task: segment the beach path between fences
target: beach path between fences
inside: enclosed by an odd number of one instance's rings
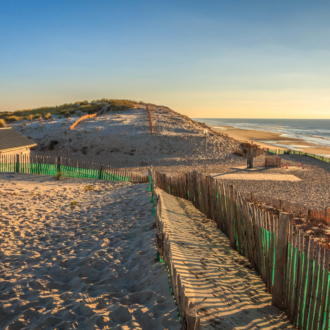
[[[272,296],[266,291],[266,287],[247,259],[231,248],[229,239],[218,229],[215,222],[207,218],[189,202],[183,199],[172,196],[157,188],[155,193],[160,197],[161,207],[161,216],[158,221],[163,234],[166,238],[168,257],[164,256],[175,276],[180,278],[180,286],[184,288],[184,295],[189,303],[189,307],[195,309],[198,318],[202,329],[294,329],[293,325],[288,321],[286,314],[275,307],[271,306]],[[172,280],[173,291],[178,290]]]
[[[218,173],[220,174],[211,173],[212,177],[223,180],[243,180],[264,181],[288,181],[293,182],[302,181],[301,179],[294,175],[286,174],[278,174],[256,173],[248,173],[244,174],[240,173]]]

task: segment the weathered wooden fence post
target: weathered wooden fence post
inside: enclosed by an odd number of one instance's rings
[[[247,168],[253,168],[253,164],[254,150],[252,148],[248,148],[247,151]]]
[[[330,225],[330,208],[325,208],[325,223],[329,225]]]
[[[285,268],[287,257],[288,243],[289,221],[289,213],[280,212],[279,219],[278,227],[278,231],[276,239],[275,264],[275,268],[274,285],[272,293],[272,305],[279,308],[279,309],[283,309],[284,305],[283,288],[284,280]]]
[[[183,330],[195,330],[199,328],[199,325],[200,321],[198,317],[196,309],[192,308],[187,308],[184,312],[183,318],[182,322]]]
[[[235,248],[236,244],[235,243],[234,231],[235,225],[234,223],[235,219],[235,210],[236,204],[234,196],[234,189],[233,185],[231,185],[229,186],[230,198],[230,212],[229,231],[229,237],[232,248],[236,249]]]

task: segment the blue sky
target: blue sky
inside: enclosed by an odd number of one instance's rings
[[[16,1],[0,0],[0,111],[12,110],[101,98],[125,98],[145,101],[169,106],[175,110],[193,117],[326,118],[330,118],[330,1],[324,1],[220,1],[97,1],[60,1]]]

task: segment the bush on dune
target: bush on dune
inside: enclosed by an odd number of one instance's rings
[[[6,127],[6,121],[4,119],[0,119],[0,127]]]
[[[14,116],[14,115],[12,116],[6,116],[5,119],[7,122],[12,122],[22,120],[22,118],[18,116]]]
[[[120,110],[122,111],[134,108],[137,103],[136,101],[128,100],[108,100],[109,106],[107,111],[116,111]]]
[[[99,100],[93,100],[92,102],[84,101],[77,102],[73,103],[67,103],[59,106],[47,107],[43,107],[32,109],[19,110],[11,112],[4,112],[0,113],[0,118],[5,119],[9,122],[11,121],[26,120],[26,119],[31,120],[35,118],[44,117],[45,119],[49,119],[48,115],[52,116],[56,115],[63,116],[69,116],[73,114],[78,111],[82,111],[91,114],[95,113],[99,111],[108,103],[108,111],[122,111],[134,108],[139,103],[133,100],[129,100],[121,99],[123,100],[109,99],[104,98]]]

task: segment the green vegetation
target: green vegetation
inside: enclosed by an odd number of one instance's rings
[[[62,172],[58,171],[56,175],[54,175],[54,177],[56,180],[60,180],[62,176]]]
[[[13,116],[6,116],[5,119],[7,122],[12,122],[21,120],[19,116],[11,115]]]
[[[84,187],[84,190],[87,191],[92,191],[96,188],[94,186],[88,185]]]
[[[70,205],[75,206],[77,206],[78,205],[76,201],[72,201],[70,204]]]
[[[59,106],[49,107],[44,107],[33,109],[19,110],[12,112],[4,112],[0,113],[0,119],[4,119],[8,122],[16,121],[21,120],[32,120],[36,118],[44,117],[45,119],[49,119],[51,116],[56,115],[67,117],[69,117],[78,111],[84,112],[90,114],[95,113],[99,111],[107,104],[109,104],[107,111],[111,111],[126,110],[133,108],[138,102],[131,100],[121,100],[105,99],[95,100],[89,103],[87,100],[68,104],[64,104]]]
[[[0,119],[0,127],[6,127],[6,121],[4,119]]]

